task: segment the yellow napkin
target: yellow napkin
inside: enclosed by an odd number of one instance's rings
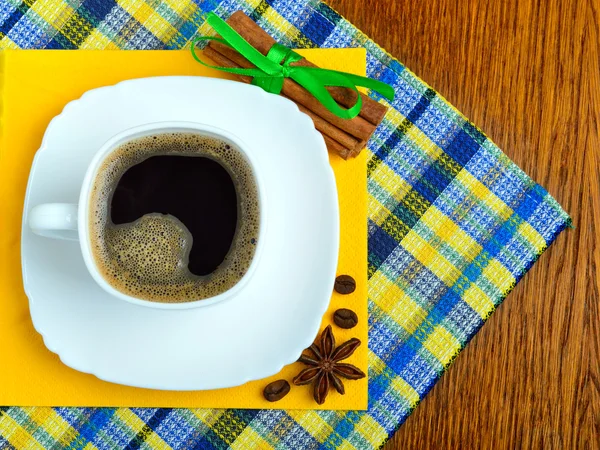
[[[268,403],[262,396],[262,391],[268,382],[282,378],[290,381],[304,366],[298,362],[287,366],[277,375],[237,387],[212,391],[177,392],[150,390],[122,386],[102,381],[91,375],[78,372],[61,363],[58,356],[46,349],[40,336],[34,330],[22,284],[20,254],[20,236],[22,212],[26,185],[33,156],[41,144],[43,134],[50,120],[59,113],[67,102],[78,98],[87,90],[132,78],[167,75],[198,75],[227,78],[232,76],[206,68],[195,62],[187,51],[2,51],[0,55],[0,201],[2,208],[0,219],[0,405],[37,406],[98,406],[317,409],[310,386],[292,386],[291,392],[278,403]],[[329,310],[323,318],[322,328],[332,322],[332,314],[339,307],[349,307],[359,315],[359,325],[351,330],[342,330],[334,325],[336,340],[340,343],[352,337],[359,337],[364,343],[348,361],[367,372],[367,286],[366,155],[364,151],[357,159],[345,161],[335,155],[329,156],[336,175],[341,213],[341,243],[337,274],[350,274],[357,280],[357,291],[345,297],[334,292]],[[365,75],[365,49],[325,50],[318,49],[299,52],[319,66]],[[342,396],[332,390],[322,409],[367,409],[367,383],[366,379],[346,382],[346,395]]]

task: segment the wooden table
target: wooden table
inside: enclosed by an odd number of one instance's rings
[[[437,0],[415,1],[385,0],[327,0],[329,4],[434,88],[475,123],[526,172],[545,187],[571,215],[575,229],[565,231],[513,291],[388,444],[385,449],[504,448],[600,448],[600,122],[600,2],[596,0]]]

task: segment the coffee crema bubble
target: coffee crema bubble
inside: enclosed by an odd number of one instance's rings
[[[90,198],[89,222],[92,252],[96,265],[104,279],[117,290],[133,297],[156,302],[179,303],[210,298],[229,290],[245,275],[254,257],[259,232],[259,207],[257,186],[251,167],[243,154],[235,145],[216,138],[188,132],[158,134],[135,139],[121,145],[110,154],[97,171]]]

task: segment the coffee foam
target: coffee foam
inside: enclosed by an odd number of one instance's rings
[[[244,155],[234,145],[215,138],[192,133],[168,133],[139,138],[121,145],[109,155],[97,172],[90,199],[89,222],[92,252],[97,267],[105,280],[116,289],[130,296],[155,302],[180,303],[210,298],[226,291],[235,285],[247,271],[254,256],[259,231],[259,210],[257,186],[251,168]],[[203,156],[215,160],[228,171],[235,185],[238,201],[238,218],[236,231],[229,251],[224,260],[214,272],[205,276],[194,275],[187,268],[189,255],[193,243],[192,236],[187,227],[174,216],[156,213],[144,215],[133,223],[115,225],[111,220],[110,207],[112,196],[122,176],[128,169],[150,157],[159,155]]]

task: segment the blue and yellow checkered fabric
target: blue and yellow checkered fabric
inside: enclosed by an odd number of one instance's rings
[[[24,0],[0,0],[0,48],[109,49],[174,49],[184,47],[197,32],[209,32],[202,17],[210,10],[224,17],[241,8],[280,42],[291,47],[367,47],[369,76],[389,83],[396,89],[396,101],[368,144],[369,244],[369,409],[363,412],[313,411],[99,408],[0,408],[0,448],[193,448],[206,449],[237,448],[260,449],[378,448],[405,420],[479,328],[541,254],[570,222],[568,216],[547,192],[529,178],[482,133],[434,91],[333,10],[317,0],[165,0]]]

